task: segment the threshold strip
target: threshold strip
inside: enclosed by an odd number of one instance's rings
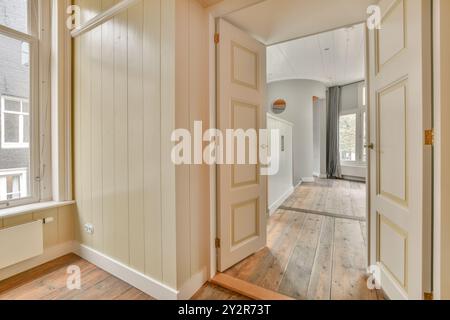
[[[366,222],[367,220],[366,218],[362,217],[351,216],[339,214],[325,212],[306,209],[294,208],[290,207],[280,206],[278,209],[295,212],[310,214],[317,215],[325,216],[334,218],[350,220],[362,222]]]
[[[247,297],[253,300],[282,300],[295,300],[292,298],[284,295],[261,287],[239,279],[230,276],[222,273],[218,273],[210,282],[219,286],[242,295]]]

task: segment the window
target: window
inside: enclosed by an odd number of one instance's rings
[[[18,149],[29,148],[30,134],[30,124],[29,103],[27,99],[3,96],[1,99],[1,149]]]
[[[362,83],[357,86],[357,92],[349,88],[347,92],[350,92],[350,97],[353,92],[353,96],[357,95],[358,99],[354,98],[350,105],[343,106],[343,110],[340,115],[339,124],[339,138],[340,156],[343,163],[361,165],[365,164],[367,161],[367,151],[363,146],[367,144],[366,121],[366,87]]]
[[[0,63],[0,118],[0,208],[35,202],[39,200],[39,171],[40,159],[38,141],[39,143],[39,133],[37,124],[39,105],[39,94],[42,88],[39,79],[39,54],[38,50],[42,31],[38,32],[39,18],[38,5],[41,5],[47,1],[16,0],[14,1],[0,1]]]
[[[0,201],[9,201],[19,199],[27,195],[27,169],[18,169],[16,170],[12,170],[4,171],[0,173]]]
[[[357,141],[356,136],[356,122],[357,114],[350,114],[341,116],[340,117],[340,123],[339,127],[340,133],[340,152],[342,161],[356,161],[356,152],[357,154],[356,145]]]

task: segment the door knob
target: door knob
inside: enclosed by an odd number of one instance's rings
[[[374,150],[375,147],[373,143],[368,144],[364,145],[364,148]]]

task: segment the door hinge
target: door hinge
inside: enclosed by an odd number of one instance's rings
[[[215,241],[215,245],[216,249],[220,249],[221,247],[221,240],[218,238],[216,238]]]
[[[429,146],[433,146],[434,144],[434,130],[432,129],[428,130],[425,130],[425,145]]]
[[[214,36],[214,43],[217,44],[220,42],[220,35],[219,33],[215,33]]]
[[[430,301],[434,300],[433,293],[425,292],[424,295],[424,300],[429,301]]]

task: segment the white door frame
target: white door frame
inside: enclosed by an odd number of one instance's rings
[[[216,114],[217,116],[216,103],[216,47],[213,40],[216,32],[216,19],[225,16],[226,14],[217,15],[209,14],[209,74],[210,80],[209,89],[210,119],[210,124],[211,128],[217,128]],[[217,273],[217,252],[216,248],[217,228],[217,166],[212,165],[210,168],[210,277],[213,278]],[[370,260],[370,189],[367,189],[367,207],[366,211],[367,221],[367,237],[368,241],[367,268],[371,265]],[[366,59],[365,64],[366,70],[365,75],[367,86],[369,86],[368,79],[369,61],[368,57],[369,53],[368,48],[368,32],[366,32],[365,37],[366,48],[365,53]],[[370,153],[368,153],[367,172],[366,186],[370,186],[370,176],[369,172],[370,168]],[[366,118],[366,126],[368,141],[370,141],[370,126],[369,117]],[[368,98],[369,90],[366,90],[366,98],[368,115],[370,108],[370,101]],[[350,25],[344,25],[331,30],[323,30],[326,32],[348,27]],[[317,34],[317,33],[296,38],[298,39],[305,38]],[[351,25],[366,23],[366,21],[358,22]],[[295,40],[297,39],[290,39],[285,42]]]
[[[450,268],[450,248],[447,243],[450,243],[450,214],[450,202],[447,195],[450,191],[449,185],[443,182],[450,180],[450,166],[448,162],[448,158],[450,154],[450,144],[449,133],[450,123],[449,119],[450,95],[446,88],[450,87],[450,81],[449,77],[442,76],[450,73],[450,37],[441,28],[448,28],[450,19],[450,3],[446,0],[433,0],[433,7],[434,67],[434,125],[435,135],[434,158],[434,192],[434,262],[434,277],[433,281],[434,299],[450,299],[450,275],[448,271]]]

